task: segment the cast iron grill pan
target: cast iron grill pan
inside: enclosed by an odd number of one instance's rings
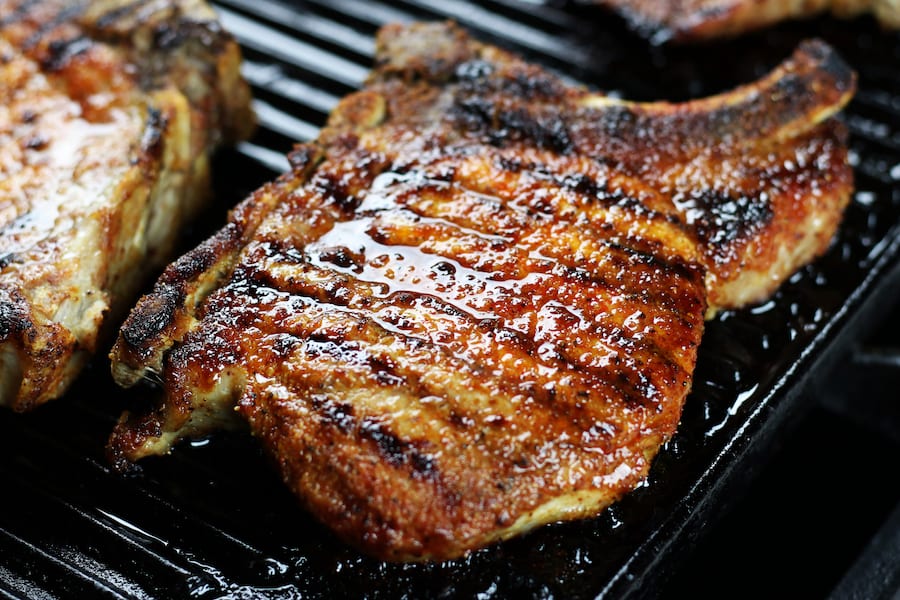
[[[850,129],[857,189],[838,238],[826,256],[791,279],[768,303],[751,309],[724,313],[709,324],[679,431],[657,458],[647,483],[595,519],[551,526],[450,563],[401,565],[376,562],[343,545],[301,510],[248,435],[226,434],[180,446],[170,457],[146,459],[137,472],[123,477],[108,470],[103,447],[121,408],[143,400],[146,391],[121,391],[111,383],[108,361],[98,357],[65,398],[26,416],[0,412],[0,596],[15,598],[427,597],[540,598],[644,597],[653,595],[703,531],[701,524],[733,499],[740,482],[793,416],[803,415],[806,386],[830,367],[897,289],[900,246],[900,34],[884,32],[868,17],[848,22],[825,19],[788,24],[736,40],[691,48],[652,47],[628,32],[623,21],[591,7],[496,0],[481,2],[425,0],[398,2],[223,0],[215,2],[224,22],[242,44],[261,126],[253,139],[219,155],[215,164],[217,203],[184,237],[185,250],[223,224],[227,209],[288,166],[284,157],[295,142],[312,139],[339,97],[360,87],[371,65],[376,28],[387,22],[454,18],[482,40],[508,48],[570,79],[635,100],[679,100],[715,93],[758,77],[791,53],[801,39],[818,35],[836,47],[860,75],[859,93],[843,116]]]

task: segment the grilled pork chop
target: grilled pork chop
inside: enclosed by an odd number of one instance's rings
[[[299,146],[290,156],[293,169],[240,203],[219,233],[171,265],[128,317],[112,353],[115,380],[126,387],[146,378],[162,381],[164,399],[153,412],[123,416],[110,439],[110,456],[120,468],[146,455],[165,453],[179,439],[246,420],[305,507],[351,543],[383,559],[446,559],[552,521],[592,516],[641,482],[660,446],[674,433],[691,380],[708,306],[728,306],[769,293],[774,283],[828,243],[852,185],[842,130],[832,118],[853,91],[853,75],[825,44],[809,42],[767,79],[724,96],[678,105],[621,103],[573,86],[499,49],[477,43],[449,23],[384,27],[378,38],[377,66],[365,89],[342,100],[316,142]],[[808,247],[794,254],[779,250],[784,244]]]
[[[194,0],[155,1],[123,0],[91,1],[35,0],[0,0],[0,404],[23,411],[61,395],[96,349],[103,324],[123,317],[139,291],[171,259],[179,225],[195,213],[207,191],[210,153],[220,144],[248,135],[253,122],[249,107],[249,89],[239,76],[239,46],[219,27],[209,6]]]
[[[900,0],[594,0],[599,4],[612,8],[627,18],[637,30],[652,36],[659,41],[673,40],[684,41],[733,36],[789,19],[808,17],[827,12],[842,18],[849,18],[868,13],[873,14],[884,27],[900,28]]]

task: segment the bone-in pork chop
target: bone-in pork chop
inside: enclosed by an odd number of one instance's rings
[[[641,482],[660,447],[676,430],[709,310],[762,298],[790,272],[824,249],[837,226],[852,184],[842,129],[831,117],[851,97],[855,77],[825,44],[810,41],[767,78],[723,96],[682,104],[629,104],[571,86],[502,50],[475,42],[453,24],[384,27],[379,36],[376,69],[365,88],[340,102],[318,140],[291,153],[292,169],[242,202],[217,234],[170,266],[126,321],[113,352],[115,377],[124,386],[148,377],[162,380],[163,401],[150,413],[124,416],[111,438],[110,451],[118,465],[168,451],[176,440],[246,420],[304,506],[351,544],[387,560],[451,558],[549,522],[593,516]]]

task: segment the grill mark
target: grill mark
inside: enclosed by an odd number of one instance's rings
[[[403,439],[375,417],[358,417],[354,405],[336,400],[327,394],[315,394],[306,403],[319,418],[314,421],[315,429],[305,434],[302,442],[304,455],[320,454],[325,463],[313,461],[307,468],[325,469],[321,474],[336,475],[332,489],[344,503],[349,516],[365,513],[367,518],[384,525],[388,516],[380,510],[378,504],[369,502],[369,493],[360,494],[359,485],[367,486],[367,480],[361,481],[355,474],[354,463],[358,462],[363,449],[368,448],[383,459],[377,464],[405,471],[411,479],[427,485],[430,494],[436,495],[446,507],[458,505],[461,494],[443,474],[438,460],[426,450],[432,445],[428,439]],[[335,452],[329,451],[333,447],[337,447],[336,454],[345,453],[349,460],[333,459]],[[263,420],[269,419],[265,407],[254,409],[263,413]],[[304,481],[299,472],[294,481]]]
[[[353,292],[348,291],[352,288],[345,276],[325,271],[331,278],[328,284],[320,286],[308,293],[322,301],[346,306],[349,301],[348,294],[359,293],[357,287],[353,286]],[[627,345],[624,337],[613,334],[606,334],[606,340],[612,340],[613,347],[627,349],[636,354],[643,352],[656,357],[663,362],[663,367],[676,365],[669,355],[650,339],[636,343],[632,339]],[[678,306],[672,303],[668,296],[661,298],[662,302],[655,302],[653,294],[642,293],[630,295],[614,289],[618,296],[644,303],[652,309],[658,310],[664,306],[669,307],[676,321],[686,328],[690,328],[691,324],[685,319]],[[594,280],[575,268],[568,268],[563,274],[563,278],[568,279],[570,283],[584,285],[588,283],[612,289],[614,284],[606,280]],[[659,263],[660,258],[646,253],[631,252],[619,264],[621,268],[631,268],[635,263],[650,264]],[[643,387],[635,387],[635,393],[629,393],[625,390],[620,390],[623,396],[633,398],[644,399],[652,395]],[[455,311],[473,321],[471,316],[442,301],[444,314]],[[568,355],[563,354],[558,358],[563,362],[570,364],[573,369],[580,369]],[[690,276],[688,281],[697,281],[699,274],[688,266],[683,267]],[[291,252],[285,252],[295,264],[299,257],[293,256]],[[511,339],[519,339],[518,333],[511,330]],[[425,295],[408,291],[408,295],[421,296]],[[614,331],[619,325],[610,324]],[[522,350],[533,352],[533,347]],[[483,328],[483,323],[474,325]],[[389,243],[389,238],[381,241]],[[269,281],[268,285],[277,285]],[[634,387],[633,381],[629,386]]]
[[[499,322],[478,319],[435,296],[405,292],[383,299],[371,299],[371,291],[361,288],[356,281],[322,268],[306,264],[305,269],[317,282],[304,287],[300,276],[292,278],[291,285],[287,290],[266,272],[254,272],[254,287],[266,286],[296,296],[304,297],[314,302],[332,304],[349,310],[346,316],[370,324],[389,334],[377,320],[377,310],[393,305],[408,306],[417,301],[423,301],[419,306],[428,306],[440,314],[455,317],[465,323],[455,328],[461,338],[460,342],[465,347],[476,347],[476,342],[489,345],[493,342],[507,348],[518,348],[534,360],[534,341],[529,339],[525,343],[520,332],[500,326]],[[551,363],[558,362],[571,374],[577,374],[586,387],[599,385],[607,387],[630,405],[643,405],[647,400],[652,401],[654,394],[647,386],[630,378],[616,378],[620,366],[615,364],[606,367],[585,369],[564,353],[559,353]],[[611,329],[594,334],[612,349],[629,351],[631,358],[640,360],[655,359],[659,364],[659,372],[666,371],[668,378],[676,378],[684,371],[651,338],[643,340],[626,339],[618,325],[610,325]],[[419,346],[424,344],[438,354],[437,361],[450,356],[440,346],[416,336],[399,331],[391,331],[390,335],[402,337],[407,344]],[[510,396],[523,392],[514,381],[494,380],[495,384]],[[477,354],[457,357],[469,365],[478,364]],[[538,392],[532,396],[537,401],[545,403],[554,400]],[[368,298],[366,303],[355,303],[353,298]],[[440,395],[439,391],[427,390],[427,395]],[[494,334],[490,340],[482,339],[489,334]],[[327,307],[321,305],[322,311],[328,311]],[[483,338],[474,341],[473,336]]]
[[[435,389],[423,383],[420,374],[411,377],[415,384],[406,386],[410,397],[415,399],[428,396],[442,398],[439,409],[436,403],[416,404],[417,409],[424,409],[437,416],[427,421],[453,425],[454,431],[466,445],[474,440],[488,448],[487,455],[493,460],[499,460],[508,466],[529,453],[528,445],[511,447],[508,439],[493,433],[506,422],[504,418],[496,415],[487,417],[468,410],[466,404],[456,404],[453,398],[445,395],[443,389]],[[537,410],[540,414],[531,414],[531,421],[545,424],[541,432],[545,436],[534,442],[542,444],[551,443],[564,434],[591,435],[597,443],[597,424],[601,418],[583,411],[583,402],[589,397],[588,386],[567,397],[557,394],[557,387],[549,388],[539,385],[532,385],[532,410]],[[608,424],[604,432],[611,435],[615,430],[615,425]],[[619,390],[614,380],[603,384],[612,389]],[[494,380],[499,389],[508,382]],[[629,379],[622,379],[618,383],[633,384]],[[408,382],[412,379],[406,373],[403,378]],[[410,363],[411,367],[419,366],[423,363]],[[514,388],[515,392],[522,393],[522,388]],[[482,424],[481,429],[475,427],[480,420]],[[445,364],[439,361],[433,361],[434,365]],[[631,402],[633,406],[644,402]],[[518,467],[528,466],[526,461]],[[627,400],[628,396],[618,391]],[[560,404],[559,400],[563,400],[566,404]],[[681,374],[680,369],[674,376]]]
[[[467,186],[465,181],[446,182],[424,175],[414,180],[415,186],[394,194],[398,198],[394,202],[399,209],[409,211],[419,217],[444,220],[458,227],[476,229],[478,233],[486,236],[494,235],[486,232],[495,222],[455,219],[450,215],[429,213],[419,209],[417,204],[404,200],[408,198],[420,199],[423,191],[435,191],[447,194],[447,183],[455,183],[464,194],[463,199],[488,208],[496,214],[509,214],[517,226],[518,239],[523,237],[522,233],[534,234],[546,230],[553,223],[536,219],[533,210],[552,215],[556,221],[578,225],[575,215],[560,214],[552,205],[543,206],[539,204],[528,207],[528,213],[521,213],[514,210],[505,199],[498,197],[493,190],[474,189]],[[528,172],[536,179],[598,199],[606,206],[615,206],[626,210],[643,221],[657,221],[680,227],[681,223],[676,215],[652,210],[639,200],[618,189],[610,190],[606,187],[581,174],[555,174],[548,167],[534,164],[534,169]],[[612,243],[607,238],[597,235],[596,227],[578,233],[602,245],[621,251],[627,246]],[[638,249],[655,243],[632,235],[626,235],[622,238],[629,242],[632,248]],[[576,214],[590,217],[595,216],[589,207],[579,209],[577,204],[571,203],[576,209]],[[682,264],[686,262],[676,255],[672,260]],[[484,196],[496,197],[497,201],[493,202]],[[460,199],[458,194],[453,199],[456,204]],[[539,250],[534,246],[529,246],[529,250]]]
[[[257,274],[260,280],[265,278],[267,286],[290,295],[294,300],[305,299],[304,306],[294,306],[299,311],[317,308],[324,313],[337,307],[346,311],[343,316],[358,323],[373,327],[385,335],[394,336],[408,348],[419,351],[426,348],[436,356],[434,363],[442,361],[458,362],[462,365],[477,366],[471,357],[456,356],[440,345],[416,336],[393,330],[388,332],[379,321],[378,311],[394,306],[411,305],[415,302],[422,301],[434,310],[437,315],[453,316],[472,325],[469,329],[458,328],[460,332],[470,336],[476,333],[485,334],[490,328],[486,329],[484,323],[433,296],[419,296],[409,293],[399,293],[385,299],[374,299],[351,281],[340,279],[339,286],[344,293],[336,295],[331,288],[331,282],[319,285],[302,286],[298,278],[294,278],[290,290],[278,287],[278,282],[266,274]],[[522,391],[508,381],[497,381],[498,386],[510,395]],[[308,265],[308,270],[312,272],[316,279],[322,279],[322,275],[332,275],[329,271]],[[419,389],[420,396],[443,396],[439,389]],[[222,304],[227,312],[229,306],[241,304],[240,299],[224,299]],[[336,334],[320,337],[316,339],[333,341],[341,339],[343,343],[347,339],[335,337]],[[405,375],[399,374],[395,364],[390,375],[403,377],[409,382]],[[517,337],[517,332],[508,329],[509,337],[504,342]],[[233,288],[236,293],[253,293],[245,288],[241,290]],[[351,305],[355,295],[359,302]],[[329,301],[335,297],[339,299],[335,302]],[[326,304],[334,305],[331,309]],[[377,361],[373,365],[382,364]]]
[[[699,265],[685,260],[678,256],[666,257],[658,253],[654,253],[644,250],[635,247],[638,240],[630,236],[624,236],[623,241],[632,243],[626,244],[609,239],[610,248],[618,250],[625,254],[629,260],[618,264],[622,266],[637,263],[657,267],[658,272],[669,273],[676,273],[679,279],[691,282],[695,282],[702,278]],[[671,296],[667,292],[664,297]]]
[[[317,330],[307,336],[304,348],[305,356],[316,359],[322,356],[330,357],[340,364],[363,366],[369,369],[378,384],[386,387],[390,386],[407,387],[408,383],[404,377],[397,374],[397,366],[394,360],[386,356],[378,356],[371,353],[356,340],[349,339],[343,333],[337,334]],[[364,319],[362,315],[354,315]]]
[[[345,141],[352,145],[346,158],[333,164],[333,168],[318,168],[310,178],[309,186],[323,198],[325,204],[331,203],[340,209],[348,219],[358,207],[364,192],[371,187],[373,180],[388,166],[384,155],[356,147],[359,140],[354,138]],[[353,175],[348,178],[348,173]]]
[[[417,410],[430,412],[433,417],[424,419],[429,423],[441,423],[441,436],[455,436],[459,448],[464,451],[477,451],[478,455],[490,464],[500,463],[508,470],[518,458],[528,453],[528,445],[511,447],[508,440],[494,433],[505,422],[503,418],[484,419],[480,431],[477,426],[476,414],[462,410],[468,407],[464,404],[455,404],[451,398],[425,385],[416,377],[414,386],[405,386],[408,396],[416,400],[426,396],[440,398],[442,402],[415,403]],[[364,418],[358,428],[349,426],[346,410],[329,410],[329,418],[349,436],[356,430],[359,438],[373,441],[382,457],[392,466],[411,468],[414,474],[426,473],[437,481],[439,474],[436,463],[427,453],[418,451],[422,447],[429,447],[433,444],[429,439],[415,440],[404,440],[389,430],[377,415]],[[543,406],[544,414],[538,416],[537,421],[548,424],[545,443],[554,440],[560,432],[571,432],[574,427],[579,435],[596,425],[596,420],[591,419],[580,424],[573,417],[573,411],[549,410]],[[342,389],[333,389],[332,394],[339,395]],[[423,363],[410,363],[414,367]],[[445,494],[451,501],[455,497]],[[475,442],[482,448],[476,450]]]
[[[81,35],[66,39],[55,39],[50,41],[47,47],[47,56],[43,57],[41,61],[42,68],[48,72],[55,72],[63,69],[70,64],[73,59],[85,53],[93,47],[93,41],[87,36]]]
[[[398,368],[396,362],[386,357],[385,358],[369,355],[367,358],[368,365],[374,373],[379,384],[386,386],[398,386],[405,384],[405,378],[398,374]]]
[[[667,308],[673,313],[673,321],[686,330],[694,325],[684,318],[684,313],[668,297],[664,298],[666,304],[654,303],[654,296],[645,292],[638,294],[621,294],[616,290],[617,295],[627,300],[643,303],[656,310]],[[308,293],[323,301],[346,306],[352,295],[346,278],[328,284]],[[675,361],[670,358],[668,353],[650,340],[635,345],[632,341],[630,349],[636,353],[642,352],[655,357],[663,363],[661,370],[668,370],[676,378],[681,371]],[[634,388],[634,393],[630,393],[617,384],[614,379],[607,378],[610,383],[619,388],[619,393],[622,397],[636,399],[642,401],[653,394],[648,393],[648,388],[640,382],[629,381],[627,388]],[[643,254],[630,252],[617,263],[623,268],[630,267],[634,264],[659,262],[660,258],[648,253]],[[561,275],[558,270],[554,275],[582,285],[591,279],[582,271],[569,265]],[[523,348],[521,336],[513,330],[508,330],[507,339],[517,341],[517,345],[521,350],[533,352],[533,343],[529,343],[532,348]],[[688,281],[697,281],[700,275],[688,265],[676,257],[679,266],[687,270],[680,274],[689,273]],[[623,345],[624,336],[613,334],[606,335],[607,344],[612,342],[615,347],[629,349],[627,345]],[[459,311],[451,305],[443,303],[443,313],[448,314],[456,312],[457,316],[463,317],[467,314]],[[286,248],[284,253],[293,262],[306,259]],[[575,369],[580,369],[569,356],[563,354],[558,358]],[[599,284],[609,287],[610,283],[607,279],[593,282],[595,286]],[[419,193],[424,186],[420,186],[418,189],[408,190],[406,194]],[[498,202],[491,207],[507,209],[502,203]],[[406,293],[408,297],[424,296],[411,293]],[[573,181],[571,185],[585,185],[579,181]],[[484,323],[476,323],[475,326],[484,328]],[[436,185],[430,185],[429,189],[440,188]],[[329,274],[332,278],[336,276],[335,272]],[[613,330],[619,326],[611,324]],[[479,201],[485,201],[479,197],[475,197]],[[389,242],[387,237],[381,242]],[[594,377],[600,377],[595,372]],[[534,225],[533,219],[529,224]],[[447,222],[453,223],[448,218]],[[359,264],[354,260],[354,265]],[[639,257],[636,261],[635,256]]]
[[[454,406],[451,402],[416,406],[434,412],[439,408],[446,411],[449,406],[456,416],[443,414],[440,422],[452,425],[463,446],[467,443],[487,444],[485,458],[493,464],[501,464],[507,471],[517,459],[520,468],[527,468],[530,463],[526,457],[534,455],[535,449],[543,444],[553,445],[561,432],[590,438],[592,444],[601,444],[616,433],[615,421],[607,423],[598,434],[597,423],[603,422],[577,405],[559,405],[559,397],[554,397],[553,390],[548,390],[546,399],[534,394],[537,405],[534,409],[540,411],[537,419],[548,424],[540,429],[541,440],[536,441],[534,447],[528,444],[511,448],[485,424],[485,428],[475,431],[466,423],[475,423],[469,415],[461,416],[460,409],[466,405]],[[371,441],[386,461],[401,462],[401,466],[415,473],[431,472],[431,465],[427,459],[420,461],[416,454],[406,452],[402,444],[397,444],[389,437],[381,437]],[[343,331],[366,337],[378,336],[377,326],[369,319],[352,316],[364,324],[364,329],[349,327]],[[441,359],[442,354],[435,348],[429,349],[437,354],[438,360],[426,362],[410,353],[413,362],[408,366],[415,372],[416,368],[427,368],[428,364],[449,364]],[[420,341],[404,340],[400,342],[420,353],[427,346]],[[427,386],[419,384],[412,390],[414,400],[426,396]],[[455,497],[438,484],[437,491],[451,500]],[[584,391],[584,395],[572,396],[572,403],[584,401],[588,394]],[[564,461],[567,451],[563,448],[556,448],[553,452],[560,452]],[[342,344],[349,340],[342,335],[337,338]],[[318,336],[318,339],[334,339],[330,336]],[[535,465],[538,473],[544,469],[539,465]],[[447,396],[433,393],[428,395]]]
[[[386,331],[372,315],[377,315],[378,308],[418,302],[420,306],[443,304],[443,314],[469,325],[459,331],[463,340],[493,332],[491,323],[472,319],[470,315],[442,302],[436,297],[404,292],[383,300],[366,297],[363,292],[358,299],[345,291],[365,289],[357,282],[337,275],[334,271],[324,269],[317,272],[324,272],[330,276],[327,285],[318,286],[299,281],[302,275],[292,278],[286,287],[290,289],[307,284],[303,293],[308,305],[316,305],[316,293],[335,303],[342,303],[347,310],[347,318],[355,323],[333,333],[342,344],[361,339],[383,339]],[[586,401],[590,389],[588,378],[601,382],[604,389],[627,402],[636,392],[629,393],[622,390],[639,389],[642,395],[647,393],[652,382],[642,381],[638,375],[631,381],[626,379],[602,381],[598,375],[591,376],[578,371],[576,385],[583,382],[583,387],[574,392],[560,387],[545,389],[534,383],[531,396],[534,409],[551,424],[540,432],[546,443],[553,443],[555,432],[576,430],[579,435],[589,430],[592,425],[596,425],[596,417],[576,407],[578,403]],[[447,372],[452,373],[453,366],[461,363],[457,360],[452,360],[440,346],[400,332],[392,331],[390,337],[409,349],[410,363],[390,371],[389,375],[411,373],[415,382],[413,401],[426,395],[427,385],[415,377],[432,362],[447,366]],[[471,429],[475,420],[465,413],[466,404],[454,405],[451,401],[442,404],[415,405],[424,410],[450,412],[440,422],[451,423],[461,440],[472,439]],[[510,450],[501,448],[492,448],[490,456],[510,460],[513,453],[529,456],[529,445]],[[524,393],[518,382],[506,377],[503,381],[490,381],[497,390],[511,389],[515,393]],[[380,450],[388,456],[397,456],[396,447],[389,438],[384,438]],[[314,328],[317,311],[312,311],[304,317],[311,320],[302,327]],[[370,371],[383,370],[379,360],[366,364]],[[473,370],[466,378],[475,381],[487,381]],[[522,340],[506,340],[507,346],[500,345],[500,350],[506,347],[513,347]],[[417,357],[424,353],[437,359],[426,362]],[[584,184],[573,180],[561,184],[576,187]],[[487,433],[490,440],[498,447],[502,441]],[[684,372],[676,368],[672,377],[683,376]],[[446,392],[439,390],[440,394],[428,394],[446,398]],[[299,257],[295,251],[290,257],[296,263]],[[316,306],[324,314],[330,307]],[[407,376],[407,387],[412,387],[409,381]],[[574,370],[570,360],[567,365]]]
[[[355,415],[355,411],[353,405],[335,401],[327,396],[319,394],[313,394],[309,401],[310,405],[320,417],[324,421],[334,426],[342,433],[346,435],[350,433],[353,429],[359,426],[359,422]]]
[[[583,285],[587,284],[611,291],[619,296],[634,299],[653,307],[667,305],[671,294],[646,290],[641,294],[629,294],[622,291],[619,279],[607,277],[604,273],[584,270],[575,263],[570,255],[557,253],[541,244],[524,244],[520,238],[533,236],[541,240],[554,239],[554,233],[550,229],[555,223],[537,220],[532,216],[520,215],[524,218],[519,221],[519,233],[518,247],[527,252],[539,252],[563,267],[563,273],[556,269],[553,274],[563,277],[567,283]],[[674,276],[683,281],[694,283],[702,280],[702,275],[697,266],[676,255],[668,257],[639,248],[648,244],[647,240],[630,235],[622,236],[621,242],[600,235],[596,228],[582,228],[578,235],[611,251],[609,255],[602,257],[620,270],[628,269],[635,264],[644,264],[657,268],[667,279]],[[407,224],[411,227],[426,225],[424,219],[439,219],[442,223],[460,228],[474,228],[477,233],[487,236],[492,235],[481,231],[492,223],[461,218],[454,218],[453,214],[427,212],[405,198],[420,199],[422,189],[437,189],[434,187],[419,186],[396,194],[398,210],[407,211],[423,221]],[[516,215],[513,209],[503,202],[488,205],[488,199],[472,194],[464,197],[480,205],[487,205],[495,214],[503,212]],[[451,258],[468,268],[473,268],[474,262],[455,256]],[[555,213],[556,220],[576,225],[575,220]],[[391,246],[392,238],[386,237],[378,241],[383,244]],[[547,272],[531,266],[526,266],[527,272]],[[491,250],[489,240],[485,240],[483,250]],[[422,240],[420,236],[411,233],[412,240]],[[453,240],[453,235],[447,235],[441,240]],[[469,254],[478,249],[474,247],[469,249]],[[510,276],[510,270],[500,271]],[[458,202],[458,195],[451,200]]]
[[[602,294],[604,290],[611,290],[619,297],[654,310],[668,308],[674,318],[685,327],[689,324],[677,306],[673,306],[668,294],[650,293],[646,289],[638,293],[626,293],[619,289],[618,282],[607,278],[598,278],[574,266],[568,266],[561,272],[557,269],[549,269],[545,271],[553,279],[563,279],[563,284],[583,287],[588,286],[599,289],[598,293]],[[321,274],[329,278],[329,283],[317,287],[314,297],[320,301],[346,306],[348,301],[347,292],[351,287],[352,275],[334,271],[329,268],[321,268]],[[316,269],[306,259],[295,250],[274,239],[268,246],[267,257],[295,264],[304,264],[307,268]],[[478,319],[464,310],[431,294],[410,290],[393,293],[399,303],[403,297],[422,298],[428,297],[441,304],[440,313],[465,316],[477,324]],[[652,255],[639,255],[639,261],[626,259],[618,263],[620,269],[632,268],[637,261],[643,264],[652,264]],[[278,287],[278,283],[261,270],[254,276],[263,278],[252,285],[263,285],[271,287]],[[696,271],[690,271],[692,278],[688,280],[697,283],[701,278]],[[362,262],[362,258],[354,255],[352,265],[357,268]],[[365,285],[379,285],[371,282],[359,282]],[[354,282],[353,289],[356,294],[360,293]],[[528,269],[532,273],[541,272],[537,269]],[[457,256],[453,259],[465,264]],[[506,316],[514,319],[516,315]],[[516,330],[508,330],[517,334]]]
[[[602,258],[611,264],[601,272],[587,270],[571,261],[571,256],[558,254],[541,245],[525,246],[525,250],[539,253],[554,261],[553,265],[541,264],[539,260],[527,258],[508,269],[495,271],[510,277],[502,281],[512,280],[517,271],[524,270],[530,274],[539,273],[562,279],[564,285],[598,288],[601,295],[606,291],[615,296],[639,303],[651,309],[670,308],[677,318],[682,318],[682,312],[672,305],[670,292],[657,291],[655,287],[644,288],[638,293],[629,293],[623,289],[620,278],[616,277],[617,272],[630,271],[637,263],[657,268],[657,273],[669,282],[674,276],[682,284],[678,287],[683,288],[689,283],[702,284],[702,274],[698,267],[675,256],[667,258],[641,250],[614,240],[595,237],[586,232],[584,236],[613,252]],[[448,257],[464,267],[478,272],[489,273],[475,268],[475,262],[479,258],[467,259],[456,255]],[[385,245],[403,247],[402,243],[386,235],[378,241]],[[553,233],[540,234],[540,228],[527,233],[543,239],[550,239]],[[478,246],[466,248],[466,254],[477,254]],[[425,213],[420,213],[409,208],[412,213],[425,218],[429,216]],[[454,240],[453,236],[448,235],[440,240]],[[409,237],[422,239],[413,232]],[[622,241],[632,241],[636,238],[627,238]],[[381,230],[383,234],[392,230]]]
[[[428,444],[411,440],[404,440],[375,419],[365,417],[360,424],[358,431],[358,437],[372,441],[381,455],[391,465],[397,467],[407,467],[411,472],[414,478],[436,480],[439,475],[439,471],[436,460],[428,454],[421,451],[418,446]]]
[[[357,417],[356,408],[352,404],[335,400],[325,394],[317,394],[310,397],[309,405],[325,424],[335,427],[343,435],[370,443],[385,462],[395,468],[407,470],[414,479],[441,483],[442,475],[437,459],[425,450],[432,444],[426,439],[405,439],[393,431],[375,416]],[[445,487],[438,484],[437,489]]]

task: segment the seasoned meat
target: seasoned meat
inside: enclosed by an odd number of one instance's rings
[[[315,143],[298,146],[290,156],[293,169],[244,200],[217,234],[170,266],[128,317],[112,353],[115,378],[125,387],[146,378],[162,381],[162,401],[153,412],[124,415],[110,439],[110,456],[120,468],[146,455],[166,453],[177,440],[245,420],[304,506],[351,544],[387,560],[448,559],[549,522],[593,516],[641,482],[660,447],[676,429],[691,380],[711,296],[718,306],[769,293],[771,280],[743,279],[735,262],[770,275],[811,256],[805,253],[785,258],[776,249],[787,240],[831,237],[850,188],[842,129],[830,118],[851,96],[854,76],[824,44],[812,42],[758,84],[718,97],[680,105],[622,103],[568,84],[502,50],[477,43],[452,24],[387,25],[378,36],[377,66],[365,88],[341,101]],[[731,291],[736,282],[752,290]],[[782,165],[790,156],[800,167]]]
[[[884,27],[900,28],[900,1],[896,0],[594,0],[599,4],[612,8],[627,18],[637,30],[651,36],[657,41],[693,41],[712,38],[733,36],[774,24],[783,20],[809,17],[827,12],[842,18],[850,18],[869,13],[873,14]]]
[[[637,104],[590,94],[580,96],[581,112],[573,116],[569,129],[581,152],[613,164],[670,197],[683,221],[698,242],[706,271],[710,315],[722,308],[738,308],[767,299],[792,273],[828,249],[853,190],[853,173],[848,161],[845,127],[831,117],[849,101],[855,90],[856,76],[823,41],[804,42],[793,56],[760,80],[722,95],[674,105],[665,102]]]
[[[131,0],[76,2],[57,0],[0,0],[0,403],[21,412],[61,395],[96,349],[104,331],[111,335],[140,291],[172,257],[179,226],[196,212],[207,193],[210,153],[220,144],[248,135],[254,121],[249,107],[249,89],[239,76],[240,52],[235,42],[222,31],[206,3],[189,0],[150,2]]]

